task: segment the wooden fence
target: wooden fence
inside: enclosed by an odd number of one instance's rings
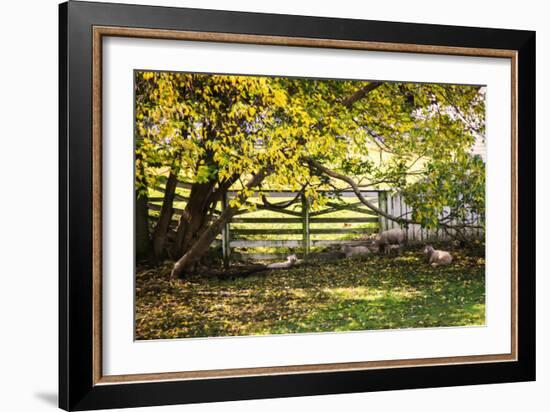
[[[380,216],[380,231],[396,228],[400,228],[404,230],[406,234],[407,243],[421,243],[450,240],[457,231],[456,225],[460,223],[452,219],[448,223],[449,227],[446,230],[442,228],[436,229],[427,229],[417,224],[402,225],[383,216]],[[379,208],[392,216],[407,218],[411,219],[413,209],[406,204],[401,194],[396,192],[385,191],[387,192],[380,192],[379,201]],[[485,235],[482,228],[483,224],[483,218],[473,213],[469,213],[467,217],[468,224],[473,228],[462,228],[461,232],[472,238],[481,238]],[[445,207],[439,219],[446,217],[450,212],[450,208]]]
[[[269,204],[255,203],[255,212],[247,209],[240,210],[230,223],[225,225],[219,238],[214,243],[215,248],[221,246],[224,262],[228,263],[231,258],[246,258],[256,260],[264,260],[284,258],[288,253],[251,253],[248,249],[281,249],[299,251],[299,256],[307,256],[313,248],[347,244],[364,244],[368,235],[389,229],[400,227],[398,223],[377,214],[358,201],[348,200],[357,199],[355,193],[348,191],[339,192],[338,197],[332,192],[327,192],[326,196],[333,196],[332,200],[328,201],[325,207],[319,210],[312,210],[306,198],[302,195],[300,201],[284,208],[273,206],[281,198],[292,199],[300,194],[294,192],[286,191],[264,192]],[[394,216],[411,217],[412,209],[406,205],[400,194],[387,191],[369,191],[362,192],[363,196],[384,211]],[[410,243],[449,239],[449,233],[439,230],[427,230],[418,225],[409,225],[401,228],[406,231],[407,239]],[[160,211],[163,197],[150,197],[149,202],[149,210]],[[228,191],[228,195],[213,213],[218,216],[236,193]],[[183,210],[175,206],[172,225],[175,226]],[[184,203],[189,199],[181,194],[176,194],[175,201]],[[257,216],[257,211],[268,211],[273,217]],[[352,216],[330,216],[343,211],[352,212]],[[179,182],[178,188],[188,190],[190,185]],[[327,238],[324,235],[339,235]],[[272,226],[294,226],[282,228]],[[322,239],[315,239],[319,235],[323,235]],[[483,235],[478,229],[477,236]],[[164,191],[160,186],[159,191]]]

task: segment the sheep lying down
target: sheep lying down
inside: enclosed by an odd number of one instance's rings
[[[440,250],[435,250],[431,245],[427,245],[424,250],[426,257],[428,263],[434,266],[445,265],[449,265],[452,261],[452,256],[449,252]]]
[[[286,269],[291,267],[295,265],[298,261],[296,254],[292,254],[292,255],[287,256],[287,261],[285,262],[280,262],[274,263],[267,265],[268,270],[269,269]]]
[[[347,258],[354,256],[360,256],[370,254],[371,252],[369,248],[365,246],[355,246],[346,245],[342,246],[341,250],[345,255],[346,259]]]

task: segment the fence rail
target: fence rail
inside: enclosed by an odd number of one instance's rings
[[[283,253],[250,253],[247,249],[270,248],[298,249],[303,256],[309,255],[312,248],[347,244],[354,245],[365,244],[368,235],[390,229],[400,227],[405,231],[408,242],[413,243],[448,239],[452,232],[452,227],[449,231],[437,230],[429,230],[417,225],[400,226],[397,222],[380,215],[369,209],[362,202],[338,202],[336,197],[351,198],[356,197],[355,193],[350,191],[324,192],[326,196],[333,197],[322,210],[312,210],[307,199],[302,194],[300,201],[286,208],[282,208],[262,203],[254,203],[254,212],[244,208],[227,224],[223,228],[220,238],[213,243],[215,247],[221,246],[224,261],[227,265],[232,257],[241,258],[246,257],[267,259],[284,257]],[[361,193],[379,208],[392,216],[408,217],[412,216],[412,208],[407,205],[399,193],[377,190],[368,190]],[[261,192],[268,198],[295,198],[300,193],[288,191]],[[227,207],[229,200],[237,193],[230,190],[213,212],[216,217]],[[149,198],[149,210],[160,211],[163,197],[158,196]],[[266,211],[277,215],[271,217],[249,216],[257,211]],[[178,220],[184,210],[180,207],[174,207],[173,221]],[[345,217],[328,215],[348,211],[359,215]],[[187,202],[189,197],[177,193],[174,201]],[[179,182],[177,188],[189,190],[190,184]],[[313,239],[318,235],[339,235],[333,238]],[[469,232],[475,236],[482,236],[481,230],[477,229]],[[479,217],[472,215],[472,221],[478,223],[482,222]],[[280,225],[296,225],[294,228],[276,227]],[[290,235],[298,238],[276,238],[284,235]],[[356,235],[353,239],[342,238],[348,236]],[[163,186],[156,189],[163,193]],[[253,228],[241,226],[253,224]],[[314,227],[322,223],[325,227]]]

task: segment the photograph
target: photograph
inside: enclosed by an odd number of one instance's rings
[[[281,9],[279,3],[227,10],[224,4],[211,8],[70,1],[59,5],[56,51],[49,54],[58,59],[58,113],[46,115],[59,129],[57,153],[58,181],[58,281],[54,291],[58,296],[57,328],[43,327],[40,300],[32,299],[23,337],[33,344],[37,329],[57,332],[58,406],[65,410],[97,410],[204,403],[243,402],[279,407],[286,399],[297,410],[351,409],[345,400],[357,397],[372,407],[449,404],[459,410],[520,409],[524,400],[542,394],[540,384],[510,385],[537,379],[537,309],[536,236],[546,234],[536,222],[536,36],[542,22],[530,24],[533,15],[514,9],[509,21],[489,7],[457,9],[454,13],[402,14],[400,6],[378,15],[372,6],[328,9]],[[24,140],[26,151],[9,150],[15,163],[22,163],[18,152],[41,157],[47,152]],[[47,177],[33,176],[35,198],[46,199],[39,191],[54,192]],[[28,118],[27,101],[12,105]],[[26,246],[35,228],[20,232]],[[44,262],[41,246],[33,261]],[[25,65],[36,71],[36,64],[24,59]],[[21,296],[10,289],[20,308]],[[28,267],[29,255],[17,264]],[[32,296],[43,294],[44,284]]]
[[[145,69],[134,69],[134,172],[135,340],[222,337],[456,327],[484,327],[486,323],[485,228],[486,151],[485,132],[486,94],[492,92],[483,84],[420,83],[379,79],[348,79],[271,76],[255,74],[160,71]]]

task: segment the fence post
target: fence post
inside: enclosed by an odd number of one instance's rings
[[[301,197],[302,201],[302,216],[303,248],[304,258],[306,258],[310,252],[310,230],[309,223],[310,225],[309,216],[309,200],[303,193]]]
[[[378,194],[378,208],[383,211],[387,212],[387,195],[385,191],[379,191]],[[379,232],[385,231],[387,227],[387,220],[384,216],[380,215],[379,216]]]
[[[230,223],[225,223],[222,229],[222,247],[223,265],[225,269],[229,268],[231,251],[230,244]],[[221,205],[222,213],[226,209],[228,204],[227,193],[223,193],[221,201]]]

